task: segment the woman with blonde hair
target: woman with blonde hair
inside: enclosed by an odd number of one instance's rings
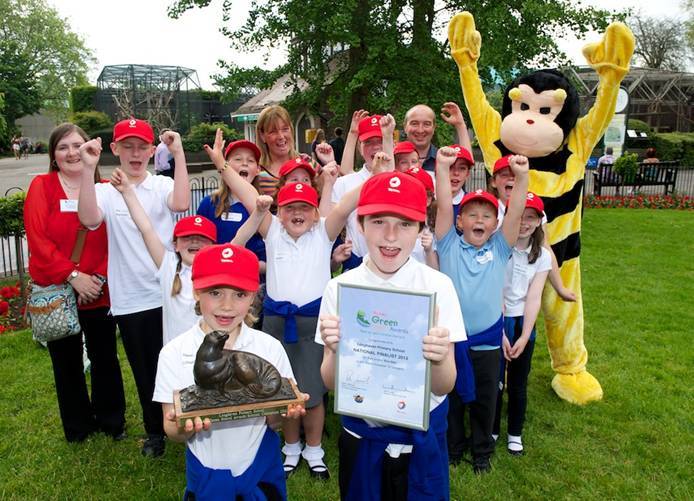
[[[299,156],[294,144],[294,130],[291,118],[286,109],[278,105],[274,105],[264,108],[260,114],[256,126],[256,143],[262,153],[259,161],[260,171],[254,183],[260,194],[275,197],[277,192],[280,176],[279,172],[281,167],[286,161]]]

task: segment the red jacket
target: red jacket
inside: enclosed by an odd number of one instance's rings
[[[95,231],[88,231],[85,243],[78,266],[74,265],[70,259],[80,226],[77,212],[61,212],[60,201],[67,198],[56,172],[51,173],[36,176],[29,187],[24,206],[24,220],[29,250],[29,273],[36,284],[43,286],[64,283],[71,272],[75,269],[87,274],[97,273],[105,277],[107,273],[107,235],[104,223]],[[104,293],[100,298],[80,308],[92,308],[109,305],[108,291],[105,287]]]

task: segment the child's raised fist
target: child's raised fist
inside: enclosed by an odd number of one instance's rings
[[[437,168],[442,167],[447,169],[456,162],[457,157],[457,153],[453,148],[447,147],[441,147],[437,152],[436,160],[436,164]]]
[[[181,138],[179,133],[171,130],[167,130],[160,135],[160,141],[166,144],[171,154],[175,154],[179,152],[183,151],[182,143]]]
[[[225,144],[225,140],[223,138],[223,131],[219,128],[218,128],[215,135],[215,139],[213,148],[206,144],[203,145],[203,148],[218,169],[219,171],[221,168],[218,164],[224,164],[224,156],[223,152]]]
[[[374,159],[372,165],[372,173],[377,174],[388,171],[388,168],[391,157],[384,152],[379,152],[374,155]]]
[[[316,146],[316,151],[315,149],[316,156],[322,165],[326,166],[325,165],[335,160],[334,153],[332,146],[328,143],[321,143]]]
[[[337,178],[338,172],[339,172],[337,164],[334,160],[323,166],[320,176],[323,180],[323,182],[334,183]]]
[[[273,202],[273,197],[266,195],[260,195],[256,201],[256,209],[261,213],[269,211],[270,208]]]
[[[392,136],[395,128],[395,120],[391,114],[387,114],[382,116],[379,123],[382,133],[384,137]]]
[[[450,125],[456,127],[456,126],[465,125],[464,117],[457,103],[453,102],[447,102],[442,105],[441,111],[441,116],[444,121]]]
[[[82,163],[85,170],[94,171],[99,160],[102,149],[101,137],[86,142],[80,146],[79,151]]]
[[[520,174],[527,174],[529,170],[529,163],[527,157],[520,155],[513,155],[509,160],[509,165],[511,169],[515,176],[517,176]]]
[[[353,112],[349,133],[354,135],[358,135],[358,125],[361,120],[369,116],[369,111],[362,109]]]
[[[133,186],[125,174],[120,168],[115,168],[111,175],[110,183],[115,189],[121,193],[123,193],[127,190]]]

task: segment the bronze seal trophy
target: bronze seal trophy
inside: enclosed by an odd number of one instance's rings
[[[182,426],[186,419],[195,417],[208,418],[212,421],[224,421],[284,413],[289,405],[305,405],[302,396],[293,380],[281,377],[280,373],[271,363],[259,356],[249,352],[223,349],[229,335],[221,331],[214,331],[206,335],[197,353],[193,371],[195,384],[174,392],[174,405],[177,419]]]

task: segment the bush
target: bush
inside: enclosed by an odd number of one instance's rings
[[[75,113],[91,111],[95,110],[95,100],[97,89],[95,86],[79,86],[71,89],[70,94],[70,109],[71,113]]]
[[[183,139],[183,145],[185,150],[191,152],[198,152],[203,150],[203,145],[207,144],[211,146],[214,142],[217,128],[221,128],[223,132],[227,144],[231,141],[243,139],[239,132],[229,127],[223,123],[200,123],[193,126],[190,131]]]
[[[651,128],[649,124],[643,121],[636,119],[629,119],[627,123],[627,129],[634,130],[637,132],[643,132],[650,135],[651,131]]]
[[[102,148],[105,147],[111,143],[113,138],[113,128],[107,128],[105,129],[97,130],[90,134],[90,138],[94,139],[97,138],[101,138]]]
[[[634,153],[626,152],[616,160],[614,164],[613,170],[622,177],[624,183],[633,183],[639,167],[638,162],[638,156]]]
[[[25,197],[25,193],[21,192],[4,198],[0,198],[0,237],[5,237],[13,235],[24,235],[23,209]]]
[[[113,125],[113,123],[109,117],[105,113],[97,111],[88,111],[86,112],[80,112],[74,113],[71,117],[71,121],[80,127],[91,137],[97,131],[105,129],[110,129]]]
[[[672,132],[674,133],[661,133],[653,135],[653,145],[656,149],[657,157],[661,160],[680,160],[682,166],[690,167],[694,167],[694,133]]]

